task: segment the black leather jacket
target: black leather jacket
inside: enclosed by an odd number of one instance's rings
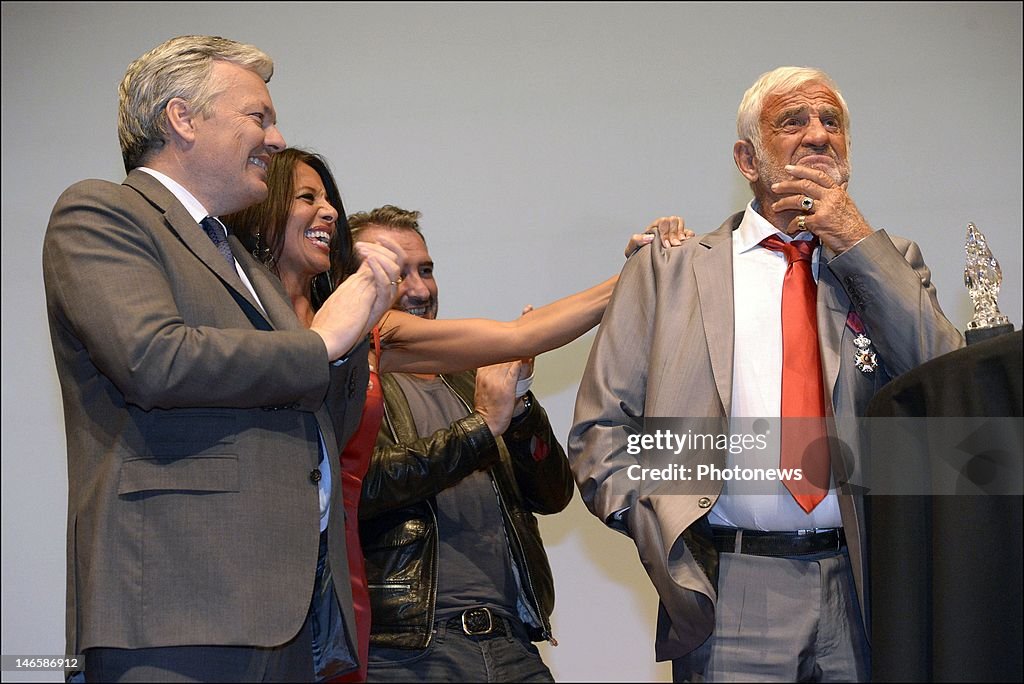
[[[435,495],[476,471],[489,469],[497,490],[519,589],[517,609],[533,640],[552,640],[549,617],[554,606],[554,584],[534,513],[548,514],[562,511],[571,500],[574,484],[565,453],[555,438],[544,409],[535,401],[524,415],[514,419],[503,437],[494,438],[481,415],[472,411],[476,374],[471,371],[440,377],[466,404],[467,416],[428,437],[419,438],[406,398],[395,379],[388,374],[382,376],[385,405],[384,417],[362,493],[360,525],[372,610],[371,644],[381,647],[423,649],[430,643],[436,603],[438,547]]]

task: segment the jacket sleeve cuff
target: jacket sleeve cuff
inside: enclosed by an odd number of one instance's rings
[[[499,453],[496,439],[482,416],[478,412],[474,412],[452,424],[455,432],[461,432],[465,440],[481,458],[489,457],[496,459]]]

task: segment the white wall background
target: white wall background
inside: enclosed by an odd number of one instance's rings
[[[744,90],[763,72],[782,64],[818,65],[835,76],[853,112],[853,196],[869,222],[921,243],[948,316],[962,330],[971,315],[962,277],[965,224],[973,220],[987,235],[1006,272],[1001,307],[1018,327],[1021,322],[1021,199],[1022,5],[1016,2],[940,3],[256,3],[3,3],[2,10],[2,652],[7,655],[63,653],[66,460],[60,397],[46,324],[40,265],[41,243],[51,207],[64,187],[85,177],[124,178],[116,135],[116,87],[129,61],[169,37],[187,33],[219,34],[258,45],[277,61],[270,88],[287,142],[323,152],[334,165],[349,213],[389,203],[422,210],[442,295],[442,315],[514,318],[524,303],[542,304],[596,282],[620,269],[626,236],[658,216],[679,213],[700,233],[714,228],[749,198],[731,158],[736,107]],[[569,681],[670,681],[670,667],[652,662],[656,598],[629,540],[603,528],[576,498],[566,513],[541,521],[559,589],[553,625],[561,646],[543,652],[557,679]],[[565,437],[592,334],[539,360],[536,388],[559,434]]]

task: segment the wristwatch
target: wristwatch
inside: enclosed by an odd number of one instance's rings
[[[513,419],[519,419],[528,414],[533,404],[532,394],[529,391],[517,399],[517,403],[521,403],[524,409],[521,413],[513,415]]]

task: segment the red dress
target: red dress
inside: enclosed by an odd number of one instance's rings
[[[331,680],[335,682],[366,682],[370,630],[371,626],[370,603],[365,568],[365,562],[359,538],[358,511],[363,480],[367,472],[383,415],[383,396],[379,375],[371,365],[365,402],[359,426],[341,453],[341,471],[343,500],[346,513],[346,526],[345,533],[356,625],[357,649],[360,666],[358,670]],[[375,352],[378,366],[380,355],[379,329],[375,327],[372,332]]]

